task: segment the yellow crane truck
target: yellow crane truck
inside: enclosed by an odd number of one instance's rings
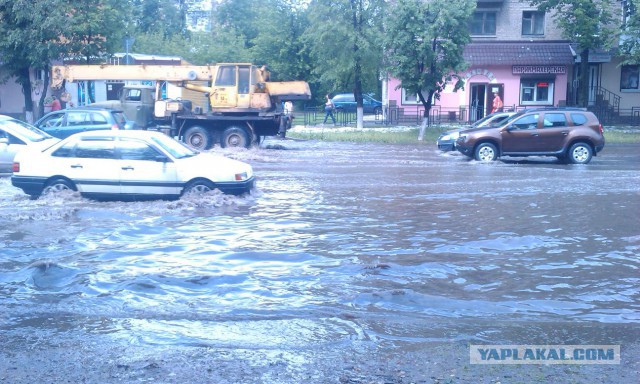
[[[134,126],[144,129],[156,129],[181,138],[185,143],[197,149],[207,149],[219,143],[222,147],[247,147],[260,142],[261,138],[267,136],[284,135],[289,127],[291,120],[282,107],[282,101],[299,100],[310,100],[311,94],[308,83],[303,81],[271,82],[266,68],[246,63],[223,63],[208,66],[175,65],[72,65],[52,66],[51,88],[58,89],[66,82],[93,80],[151,80],[156,82],[156,86],[131,85],[123,87],[119,100],[94,103],[90,105],[122,110]],[[209,103],[208,108],[193,107],[190,100],[161,99],[160,82],[168,82],[206,95]]]

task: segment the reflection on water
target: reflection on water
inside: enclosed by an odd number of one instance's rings
[[[327,342],[393,336],[373,325],[403,317],[429,320],[451,330],[463,321],[502,319],[513,321],[593,321],[605,323],[638,323],[640,227],[638,223],[640,181],[636,169],[608,169],[606,158],[600,157],[588,166],[566,166],[549,160],[479,164],[454,154],[444,154],[426,148],[286,141],[281,147],[231,151],[226,154],[252,163],[258,176],[258,187],[251,196],[235,197],[216,193],[188,200],[144,202],[94,202],[73,193],[31,200],[10,185],[10,179],[0,179],[0,310],[0,328],[20,334],[35,329],[45,333],[76,329],[143,344],[236,345]]]

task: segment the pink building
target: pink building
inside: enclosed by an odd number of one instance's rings
[[[503,101],[505,110],[517,110],[531,107],[575,105],[578,81],[579,57],[568,40],[564,40],[561,32],[554,23],[554,15],[539,11],[528,3],[517,0],[477,0],[477,6],[469,26],[472,42],[465,47],[464,58],[468,65],[467,70],[458,74],[465,79],[465,88],[454,93],[451,85],[441,95],[440,100],[434,100],[432,117],[440,121],[474,121],[491,112],[494,91],[498,93]],[[620,60],[607,51],[590,52],[589,61],[589,107],[604,121],[640,123],[640,87],[638,65],[619,66]],[[384,105],[389,105],[390,120],[404,123],[420,123],[423,109],[416,95],[401,88],[398,79],[388,78],[383,81],[382,97]]]
[[[503,101],[505,110],[539,106],[563,105],[566,101],[568,78],[574,59],[569,42],[475,42],[468,45],[465,50],[465,59],[470,65],[466,71],[459,74],[466,82],[464,89],[454,92],[450,86],[441,94],[441,98],[435,102],[435,114],[440,113],[441,117],[459,120],[476,120],[491,112],[494,92],[497,92]],[[398,79],[388,79],[388,92],[389,104],[397,106],[403,116],[416,116],[422,109],[422,105],[414,94],[407,93],[403,88],[396,89],[399,84]]]

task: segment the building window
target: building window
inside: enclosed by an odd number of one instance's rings
[[[474,13],[471,21],[470,30],[472,35],[496,35],[496,12],[492,11],[478,11]]]
[[[626,92],[640,92],[640,65],[625,65],[621,67],[621,74],[620,87],[621,91]]]
[[[522,79],[520,87],[520,101],[521,105],[553,105],[553,88],[554,84],[553,80],[539,79]]]
[[[538,11],[524,11],[522,21],[522,35],[544,35],[544,21],[545,13]]]
[[[402,99],[401,103],[404,104],[415,105],[417,104],[422,105],[421,101],[419,99],[418,94],[410,92],[403,88],[401,90],[402,95]],[[423,91],[423,96],[427,99],[427,93],[426,95]],[[435,97],[432,101],[433,102],[435,101]]]

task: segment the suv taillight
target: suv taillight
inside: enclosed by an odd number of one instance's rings
[[[15,173],[20,171],[20,163],[18,162],[14,162],[12,168],[12,172],[14,172]]]
[[[599,124],[599,131],[602,136],[603,134],[603,128],[602,124]]]
[[[114,130],[118,130],[119,128],[120,127],[116,124],[112,124],[111,129]]]

